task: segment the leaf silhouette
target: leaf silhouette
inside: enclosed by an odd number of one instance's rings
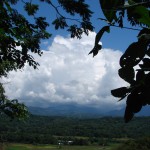
[[[127,123],[133,118],[134,114],[129,106],[126,106],[124,117],[125,123]]]
[[[120,6],[124,5],[124,2],[126,1],[122,0],[106,0],[108,1],[104,0],[99,0],[102,10],[105,16],[110,23],[114,20],[117,21],[117,17],[116,14],[117,10],[115,9],[111,9],[114,8],[118,8]]]
[[[104,33],[105,32],[109,32],[110,28],[110,26],[104,26],[97,34],[95,38],[95,44],[96,46],[99,42],[101,38]]]
[[[93,53],[93,57],[97,55],[99,51],[100,49],[101,51],[102,46],[99,44],[93,48],[89,53],[89,54]]]
[[[140,81],[144,80],[145,76],[145,74],[143,70],[139,70],[136,75],[136,82],[142,82]]]
[[[121,67],[125,67],[128,66],[133,67],[139,63],[143,58],[145,55],[145,53],[147,49],[147,45],[143,44],[143,42],[137,41],[139,42],[135,42],[130,45],[122,56],[121,55],[120,61],[120,65]]]
[[[93,57],[97,55],[99,51],[100,49],[101,51],[102,45],[98,44],[104,32],[109,32],[110,27],[108,26],[104,26],[97,34],[95,38],[95,43],[94,47],[89,53],[89,54],[93,53]]]
[[[133,83],[134,82],[134,78],[135,74],[134,69],[131,67],[122,67],[124,68],[120,68],[118,71],[119,76],[123,79],[129,83]]]
[[[121,98],[125,96],[129,91],[130,90],[126,87],[122,87],[120,88],[116,88],[118,89],[111,90],[111,94],[115,97],[117,97]]]
[[[137,92],[132,92],[127,98],[127,106],[130,107],[131,107],[131,111],[134,113],[136,113],[140,111],[142,107],[142,99],[143,99],[141,94],[135,93]]]

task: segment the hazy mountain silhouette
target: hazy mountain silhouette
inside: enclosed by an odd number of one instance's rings
[[[79,117],[93,117],[110,116],[123,116],[124,114],[125,108],[124,108],[120,110],[114,110],[107,112],[103,113],[101,109],[88,106],[79,105],[73,104],[60,104],[54,103],[56,104],[53,104],[49,107],[45,108],[35,107],[28,107],[31,114],[46,116],[62,116]],[[150,116],[150,107],[148,106],[145,107],[144,106],[140,112],[135,115],[137,116]]]

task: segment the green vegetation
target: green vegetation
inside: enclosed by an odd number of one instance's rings
[[[8,144],[3,147],[4,149],[2,150],[60,150],[58,149],[65,150],[94,150],[98,149],[101,150],[105,149],[106,150],[110,150],[118,146],[119,145],[114,145],[114,144],[107,146],[68,146],[64,145],[60,147],[57,145],[33,145],[29,144],[31,145],[27,144]]]
[[[91,119],[81,119],[77,118],[57,117],[35,116],[30,116],[30,118],[24,122],[16,120],[10,121],[9,117],[3,116],[0,120],[1,124],[0,125],[0,148],[3,150],[56,150],[60,149],[65,150],[93,150],[97,149],[102,150],[102,149],[109,150],[120,150],[118,149],[127,150],[150,150],[150,127],[149,123],[150,121],[150,117],[142,117],[134,118],[129,124],[125,124],[122,118],[117,117],[115,118],[111,117],[107,117]]]
[[[59,147],[55,145],[38,145],[24,144],[13,143],[15,144],[8,143],[10,144],[4,144],[3,146],[4,150],[47,150],[51,149],[50,150],[56,149]]]
[[[0,142],[6,142],[38,144],[58,144],[58,141],[63,141],[63,144],[68,144],[68,141],[73,141],[72,145],[101,145],[111,143],[120,143],[124,142],[124,139],[135,139],[139,137],[150,136],[150,117],[142,117],[134,118],[129,124],[125,124],[122,118],[117,118],[109,117],[90,119],[86,119],[58,117],[34,116],[30,116],[30,118],[24,122],[20,121],[10,121],[10,119],[3,117],[0,118]]]
[[[58,149],[65,150],[97,150],[95,149],[101,150],[105,149],[106,150],[121,150],[119,149],[126,150],[149,150],[150,148],[150,138],[141,138],[143,139],[133,140],[127,140],[126,142],[120,143],[109,143],[111,144],[104,146],[106,145],[95,145],[85,146],[63,145],[61,147],[57,145],[40,145],[24,144],[15,144],[17,143],[11,144],[4,144],[3,146],[3,150],[60,150]],[[2,145],[0,148],[2,149]]]
[[[125,143],[120,145],[116,148],[113,150],[121,150],[119,149],[124,150],[149,150],[150,148],[150,137],[146,137],[148,138],[144,138],[135,140],[130,140],[126,142]]]

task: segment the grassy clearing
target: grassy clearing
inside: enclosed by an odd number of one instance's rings
[[[38,145],[24,144],[6,144],[8,145],[4,145],[2,150],[54,150],[55,149],[56,150],[57,148],[57,146],[51,145]]]
[[[56,145],[39,145],[23,144],[6,144],[8,145],[4,145],[2,150],[105,150],[103,149],[107,150],[111,150],[114,149],[117,145],[118,147],[118,143],[116,146],[116,144],[112,144],[108,146],[103,147],[105,146],[64,146],[64,145],[60,147],[59,147]],[[1,147],[0,149],[1,150]]]

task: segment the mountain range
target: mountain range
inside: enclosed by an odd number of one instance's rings
[[[28,107],[30,113],[35,115],[48,116],[60,116],[77,117],[90,117],[94,118],[106,116],[111,116],[113,117],[118,116],[123,116],[124,114],[125,108],[123,108],[119,110],[114,110],[107,112],[103,113],[101,109],[93,107],[87,106],[78,105],[74,104],[61,104],[53,103],[55,104],[51,104],[51,106],[46,108],[36,107]],[[149,106],[144,106],[140,112],[135,115],[137,116],[150,116],[150,108]]]

